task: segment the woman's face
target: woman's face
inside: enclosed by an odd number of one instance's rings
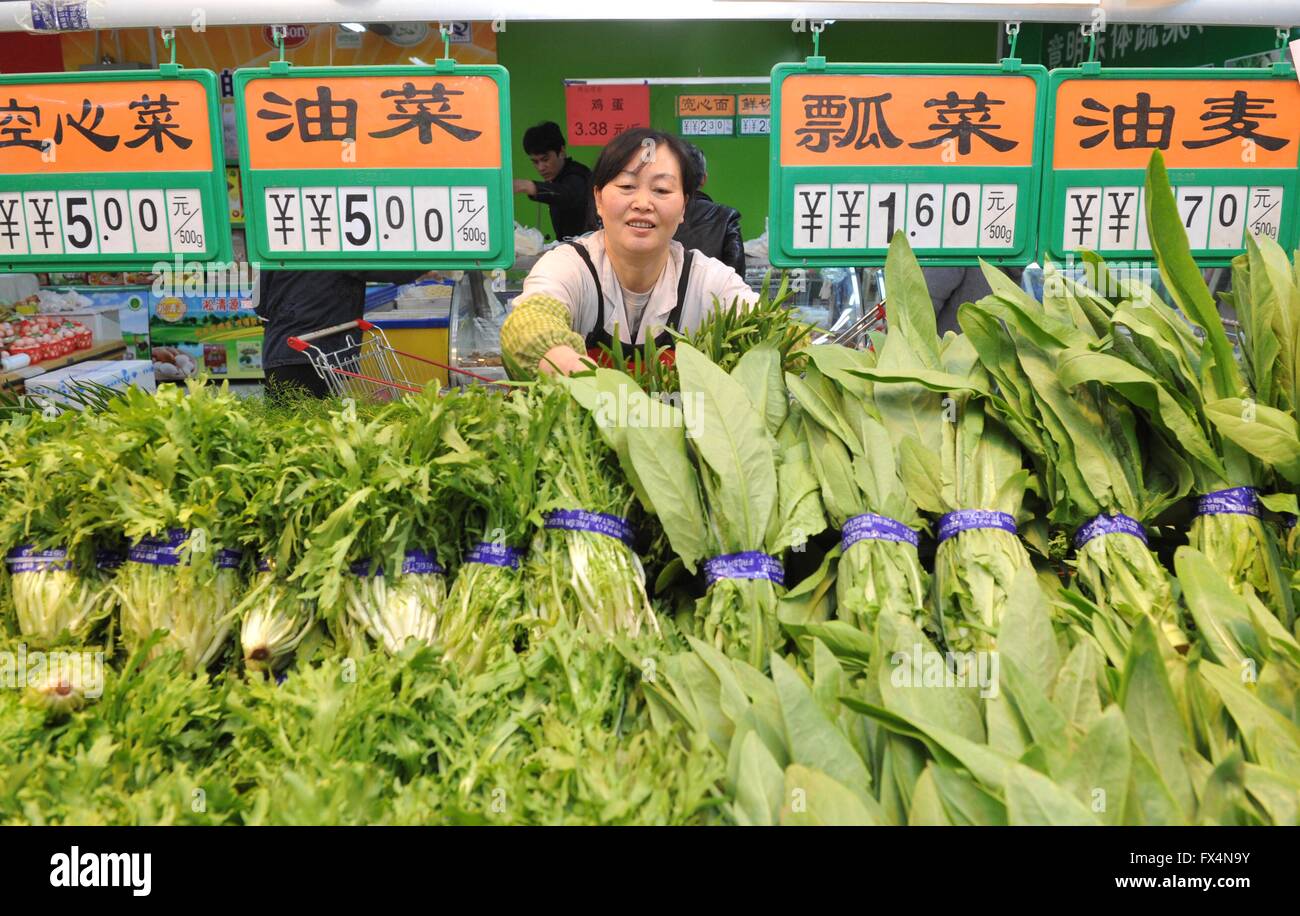
[[[665,250],[684,217],[686,200],[682,184],[681,168],[676,156],[669,149],[648,147],[635,155],[625,164],[625,169],[610,182],[595,192],[596,208],[604,226],[607,242],[614,250],[636,255],[645,255]]]

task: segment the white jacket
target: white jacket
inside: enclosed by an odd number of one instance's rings
[[[521,298],[535,294],[549,295],[567,304],[572,315],[571,327],[583,337],[595,329],[598,307],[598,294],[591,272],[570,245],[559,245],[540,258],[524,281]],[[748,307],[758,300],[758,296],[733,269],[720,261],[694,251],[681,320],[681,330],[695,330],[714,308],[714,296],[722,307],[729,307],[736,298]],[[624,342],[639,344],[655,337],[662,331],[675,307],[684,251],[680,243],[671,240],[668,259],[646,307],[637,340]],[[605,330],[612,336],[616,323],[625,337],[630,324],[624,309],[622,290],[606,252],[603,229],[573,240],[586,248],[601,279],[605,305]]]

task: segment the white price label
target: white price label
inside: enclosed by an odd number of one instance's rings
[[[944,248],[974,248],[978,246],[979,230],[979,210],[981,203],[980,185],[975,184],[945,185],[944,223],[943,242]]]
[[[682,134],[688,136],[731,136],[734,131],[734,118],[687,118],[682,120]]]
[[[944,186],[940,184],[913,184],[908,186],[908,196],[906,226],[906,231],[909,242],[914,249],[939,248],[942,240],[943,216]]]
[[[303,250],[302,216],[299,189],[281,187],[266,189],[264,195],[265,204],[264,209],[268,247],[271,252],[297,252]]]
[[[983,249],[1008,249],[1013,246],[1017,214],[1018,189],[1016,185],[1006,184],[1002,185],[985,185],[982,190],[979,247]]]
[[[95,224],[95,213],[93,205],[93,194],[89,191],[60,191],[57,196],[59,213],[63,224],[63,241],[65,250],[68,255],[98,254],[99,249]]]
[[[831,206],[831,185],[796,185],[793,189],[794,200],[792,249],[824,249],[829,247]]]
[[[415,220],[414,229],[417,251],[448,251],[452,249],[450,206],[450,191],[447,187],[424,186],[413,188],[413,195]]]
[[[454,228],[453,239],[453,251],[484,252],[490,249],[488,210],[488,199],[486,187],[453,187],[451,191],[452,219]]]
[[[171,247],[174,252],[200,253],[206,250],[207,245],[201,196],[198,190],[190,189],[169,189],[166,193],[166,201],[170,233]]]
[[[100,250],[106,254],[125,254],[134,252],[134,243],[130,218],[129,194],[124,190],[97,190],[93,192],[94,208],[97,216]]]
[[[339,225],[338,189],[331,187],[309,187],[301,189],[300,200],[301,217],[305,234],[305,242],[304,247],[306,251],[337,252],[341,248]]]
[[[867,184],[846,184],[832,186],[832,220],[831,247],[839,249],[864,249],[867,245],[868,206],[870,190]]]
[[[1243,233],[1246,225],[1248,194],[1248,188],[1239,186],[1232,187],[1215,187],[1211,210],[1211,219],[1208,248],[1216,250],[1240,250],[1244,245]]]
[[[165,198],[162,190],[131,190],[128,195],[131,223],[136,252],[145,253],[164,254],[170,250]]]
[[[342,250],[347,252],[377,251],[377,239],[376,218],[374,202],[374,189],[369,187],[340,187],[338,191],[341,230],[342,234]]]
[[[1137,238],[1138,224],[1142,219],[1139,204],[1141,197],[1141,190],[1138,186],[1104,187],[1102,194],[1100,241],[1099,247],[1103,251],[1119,250],[1123,251],[1134,250]]]
[[[1212,208],[1212,188],[1207,186],[1179,187],[1175,189],[1177,207],[1192,249],[1206,249],[1210,222],[1210,212]]]
[[[1066,191],[1062,250],[1073,251],[1077,249],[1095,250],[1099,249],[1102,203],[1102,189],[1095,187],[1088,188],[1070,188]]]
[[[383,251],[415,251],[414,224],[411,189],[407,187],[381,187],[376,190],[377,214],[379,229],[379,248]]]
[[[16,192],[0,194],[0,258],[6,255],[24,255],[28,254],[26,224],[24,213],[22,195]]]
[[[1284,192],[1281,186],[1251,187],[1247,212],[1247,231],[1257,236],[1266,236],[1276,241],[1279,237]]]

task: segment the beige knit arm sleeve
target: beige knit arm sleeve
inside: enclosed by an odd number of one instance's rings
[[[572,329],[572,314],[565,303],[549,295],[537,293],[519,298],[502,326],[500,336],[502,349],[526,371],[535,372],[544,355],[551,349],[558,346],[569,346],[580,353],[584,352],[584,338]]]

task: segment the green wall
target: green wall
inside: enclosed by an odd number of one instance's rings
[[[614,23],[511,23],[497,36],[499,62],[510,71],[513,144],[516,178],[537,178],[521,147],[523,131],[535,123],[551,119],[564,126],[564,79],[615,77],[754,76],[768,74],[775,62],[800,60],[812,53],[812,35],[793,31],[790,22],[646,22]],[[880,23],[844,21],[831,24],[821,38],[821,52],[833,62],[986,62],[996,60],[1000,25],[992,23]],[[740,210],[745,239],[760,235],[767,212],[769,146],[767,138],[697,138],[709,164],[709,195]],[[680,91],[708,91],[708,87],[651,86],[651,120],[654,127],[676,131],[675,98]],[[551,228],[548,211],[521,194],[515,197],[516,217],[522,224],[537,226],[549,237]],[[570,155],[591,166],[600,148],[571,146]],[[719,91],[762,92],[762,87],[718,86]]]

